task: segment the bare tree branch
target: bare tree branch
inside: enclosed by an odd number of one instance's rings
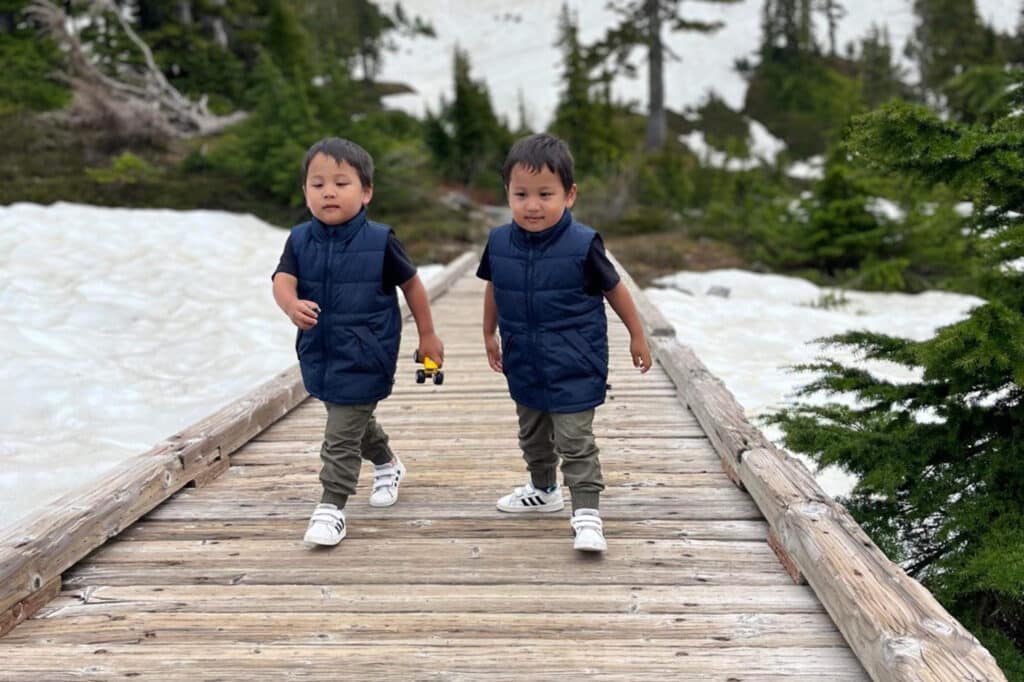
[[[63,9],[49,0],[33,0],[24,11],[42,30],[65,48],[68,59],[70,80],[73,86],[88,91],[90,101],[97,102],[105,90],[111,100],[104,105],[113,113],[119,106],[131,111],[149,110],[158,115],[149,117],[156,124],[161,118],[164,123],[160,132],[177,138],[214,133],[245,119],[248,113],[240,111],[224,116],[213,114],[208,109],[205,96],[196,101],[188,99],[170,83],[159,68],[148,45],[139,37],[113,0],[87,0],[89,13],[114,17],[122,31],[141,53],[145,63],[144,70],[119,74],[115,77],[106,74],[86,52],[71,20]],[[133,77],[138,83],[129,82]]]

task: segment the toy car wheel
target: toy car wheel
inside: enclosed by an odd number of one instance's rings
[[[416,370],[416,382],[420,384],[425,383],[426,377],[424,370]]]
[[[433,378],[433,382],[435,385],[439,385],[443,384],[444,376],[442,372],[437,372]]]
[[[418,351],[418,349],[415,349],[413,353],[413,361],[417,363],[421,362]]]

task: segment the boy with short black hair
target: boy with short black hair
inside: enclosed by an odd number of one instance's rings
[[[434,332],[428,296],[413,264],[389,226],[367,220],[366,207],[373,195],[373,160],[358,144],[339,138],[325,138],[309,148],[302,165],[302,190],[313,219],[293,228],[272,279],[275,301],[298,328],[296,347],[304,384],[309,394],[323,401],[328,411],[321,453],[322,499],[313,512],[304,539],[309,544],[335,546],[347,533],[343,510],[358,481],[362,458],[375,464],[373,487],[368,503],[383,508],[395,504],[406,468],[388,447],[388,437],[372,415],[378,402],[391,394],[397,362],[402,323],[395,288],[401,288],[417,326],[419,338],[418,352],[443,365],[443,344]]]
[[[492,230],[476,275],[488,281],[484,299],[483,334],[489,366],[505,374],[519,419],[519,441],[531,480],[498,500],[497,509],[506,512],[555,512],[565,507],[557,478],[559,459],[565,482],[572,494],[574,547],[583,551],[604,551],[607,546],[598,509],[600,494],[604,487],[592,426],[595,407],[604,403],[608,369],[608,340],[604,304],[605,298],[629,330],[631,361],[644,373],[651,367],[651,357],[634,302],[606,255],[599,233],[575,221],[569,210],[577,197],[572,156],[565,142],[551,135],[541,134],[524,137],[513,145],[503,165],[502,176],[513,221]]]

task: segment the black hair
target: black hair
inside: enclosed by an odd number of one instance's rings
[[[371,187],[373,183],[374,163],[369,153],[359,145],[349,140],[336,137],[328,137],[320,140],[312,145],[306,153],[302,166],[301,183],[305,186],[310,163],[317,154],[323,154],[333,158],[337,163],[346,162],[355,169],[364,187]]]
[[[570,191],[574,183],[574,161],[568,146],[561,138],[545,133],[540,133],[521,138],[513,144],[506,158],[501,171],[504,186],[508,188],[512,170],[518,164],[533,172],[540,172],[545,166],[552,172],[558,175],[566,192]]]

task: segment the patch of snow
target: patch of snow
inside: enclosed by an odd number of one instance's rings
[[[873,197],[865,204],[865,209],[877,218],[887,220],[893,222],[901,222],[905,219],[906,215],[905,211],[896,203],[888,199],[881,197]]]
[[[811,181],[815,181],[823,179],[824,175],[824,158],[819,155],[791,164],[786,171],[787,176],[795,179]]]
[[[295,363],[295,329],[273,302],[270,282],[288,233],[251,216],[208,211],[133,210],[58,203],[51,206],[17,204],[0,208],[0,373],[4,378],[0,407],[0,527],[8,525],[40,503],[58,497],[222,407]],[[420,268],[423,280],[441,269],[440,265]]]
[[[700,131],[694,131],[686,135],[679,136],[680,141],[687,145],[694,154],[702,161],[703,165],[735,172],[750,170],[758,167],[761,163],[758,159],[734,157],[709,145],[705,139],[704,133]]]
[[[937,328],[960,320],[983,301],[973,297],[941,292],[916,294],[874,293],[823,288],[798,278],[728,269],[701,273],[683,272],[656,280],[657,286],[644,292],[675,326],[679,341],[692,348],[713,373],[722,379],[752,419],[792,404],[796,390],[812,381],[814,375],[792,372],[788,368],[826,358],[859,364],[878,376],[894,381],[918,380],[919,373],[890,362],[865,362],[848,351],[822,347],[815,339],[854,330],[867,330],[919,340],[930,338]],[[817,473],[818,482],[834,497],[852,489],[853,479],[833,467]],[[680,292],[705,292],[716,286],[730,289],[730,298]],[[760,424],[768,437],[780,444],[782,434],[776,427]],[[839,298],[840,305],[822,305],[829,296]],[[802,458],[813,471],[814,463]]]

